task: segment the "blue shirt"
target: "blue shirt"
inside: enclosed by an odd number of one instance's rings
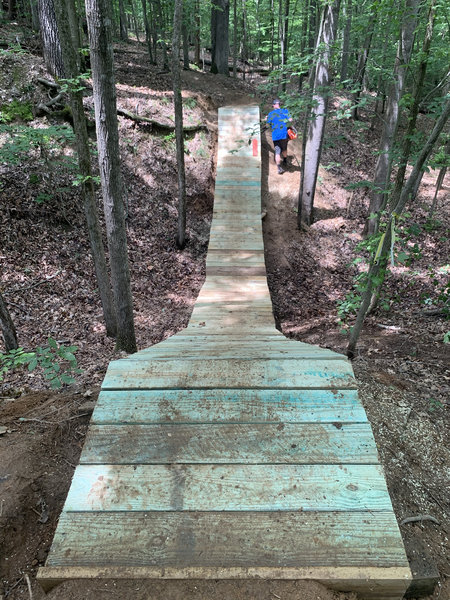
[[[267,117],[267,122],[271,125],[272,131],[272,140],[274,141],[283,140],[288,138],[287,129],[287,123],[291,120],[288,109],[279,108],[281,109],[275,109],[270,112]]]

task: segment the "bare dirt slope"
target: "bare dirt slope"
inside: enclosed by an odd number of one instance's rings
[[[105,337],[77,190],[70,185],[71,174],[61,167],[45,172],[38,159],[24,166],[2,167],[0,230],[2,265],[2,286],[24,348],[44,344],[47,336],[79,346],[78,359],[83,371],[76,384],[58,393],[45,390],[41,375],[22,372],[5,378],[0,401],[0,544],[1,598],[41,600],[44,596],[34,579],[37,568],[44,563],[60,511],[79,457],[91,410],[108,363],[116,356],[112,341]],[[398,520],[425,514],[424,520],[400,525],[410,554],[423,566],[432,558],[440,570],[440,580],[432,599],[450,599],[448,467],[450,456],[448,437],[449,347],[441,342],[448,325],[441,316],[425,316],[421,300],[437,295],[429,267],[442,287],[449,255],[448,204],[441,200],[433,225],[426,226],[426,206],[432,196],[435,173],[427,175],[409,221],[421,225],[413,241],[421,248],[414,258],[414,276],[397,266],[387,285],[386,313],[378,310],[368,321],[354,365],[364,403],[376,437]],[[128,232],[138,344],[141,349],[168,337],[185,326],[204,278],[204,267],[212,208],[217,106],[255,101],[251,85],[194,71],[183,73],[188,119],[208,125],[187,137],[188,203],[188,244],[184,253],[176,250],[176,168],[173,139],[165,133],[120,117],[123,170],[127,185],[129,208]],[[299,181],[300,142],[290,145],[296,158],[283,176],[276,174],[269,138],[263,144],[263,204],[267,212],[264,228],[268,277],[278,326],[287,336],[344,352],[346,339],[337,320],[336,302],[351,289],[352,268],[348,268],[361,233],[368,203],[363,190],[352,193],[344,188],[349,182],[371,177],[378,132],[352,130],[351,125],[329,126],[324,156],[317,201],[317,221],[307,232],[296,229],[296,203]],[[197,598],[201,600],[258,599],[335,600],[340,597],[316,584],[272,582],[120,582],[65,583],[47,597],[64,600],[143,598],[166,599]],[[123,109],[170,123],[171,106],[170,77],[147,65],[143,48],[137,45],[117,46],[118,103]],[[9,82],[0,92],[4,97],[44,94],[37,84],[29,91]],[[21,56],[22,65],[1,65],[7,69],[24,69],[35,77],[44,73],[40,61],[34,57],[32,69]],[[51,192],[49,201],[38,205],[34,198],[44,191]],[[449,180],[442,194],[448,194]]]

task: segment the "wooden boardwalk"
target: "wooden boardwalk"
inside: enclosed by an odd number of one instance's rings
[[[219,146],[213,222],[207,260],[207,277],[186,330],[167,340],[109,366],[47,562],[37,576],[46,589],[68,578],[252,578],[315,579],[334,589],[359,591],[362,598],[401,598],[412,579],[370,426],[357,394],[352,367],[343,355],[284,338],[275,328],[265,273],[261,218],[261,169],[258,107],[223,107],[219,112]]]

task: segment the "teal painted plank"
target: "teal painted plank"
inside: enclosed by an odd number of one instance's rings
[[[91,424],[170,423],[280,423],[336,423],[367,422],[366,414],[358,398],[357,390],[343,390],[336,393],[328,390],[305,390],[299,391],[277,390],[215,390],[110,391],[101,391],[93,413]]]
[[[347,511],[390,511],[392,507],[381,467],[374,465],[347,465],[345,469],[335,465],[119,465],[78,465],[63,511],[280,511]]]
[[[286,464],[376,464],[378,460],[377,451],[369,423],[341,424],[303,424],[281,423],[277,424],[191,424],[155,425],[92,425],[89,429],[79,464],[169,464],[173,463],[220,464],[230,463],[257,464],[265,463]]]
[[[368,512],[340,513],[304,513],[298,511],[278,513],[247,512],[237,513],[190,513],[182,512],[154,513],[62,513],[46,566],[72,565],[77,566],[111,566],[118,565],[172,567],[206,566],[227,567],[286,567],[319,566],[342,567],[359,566],[365,569],[382,566],[391,567],[397,566],[408,567],[395,516],[391,511],[372,513]]]
[[[243,180],[222,179],[216,178],[215,185],[215,190],[222,187],[226,188],[231,187],[235,187],[235,186],[244,188],[249,187],[260,187],[261,183],[258,181],[251,181],[244,179],[245,175],[244,170],[240,174]]]
[[[218,360],[203,359],[186,361],[179,360],[147,363],[130,358],[110,362],[102,387],[104,389],[144,389],[161,388],[183,389],[206,388],[254,388],[258,389],[281,388],[289,388],[308,389],[312,388],[331,389],[354,389],[356,385],[350,363],[345,361],[287,359],[279,360],[257,360],[249,361],[236,359]]]

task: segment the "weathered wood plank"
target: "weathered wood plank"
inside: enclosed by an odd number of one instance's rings
[[[207,424],[139,425],[90,425],[79,464],[100,464],[104,463],[129,464],[225,464],[229,463],[252,464],[272,463],[283,464],[377,464],[378,454],[369,423],[302,424],[287,423],[283,424]]]
[[[182,512],[154,513],[62,513],[47,562],[48,566],[69,565],[73,566],[116,565],[171,567],[177,568],[208,567],[224,568],[237,566],[241,568],[317,566],[344,567],[397,567],[408,568],[395,518],[392,512],[306,513],[297,511],[278,513],[245,512],[233,513],[196,513]]]
[[[91,424],[108,424],[205,423],[308,423],[334,423],[339,424],[356,422],[364,423],[368,420],[358,397],[356,390],[343,390],[336,393],[328,390],[309,390],[297,391],[279,390],[275,392],[268,390],[216,390],[191,390],[101,391],[91,420]]]
[[[148,580],[164,578],[166,580],[194,579],[221,580],[245,579],[270,580],[314,580],[333,590],[358,593],[365,600],[401,600],[409,581],[410,569],[405,567],[342,567],[338,566],[322,567],[234,567],[230,568],[212,567],[154,567],[143,566],[139,567],[115,565],[111,567],[103,565],[99,567],[95,566],[72,567],[68,566],[38,568],[37,579],[47,593],[61,583],[73,579],[83,579],[94,580],[105,579],[126,580]]]
[[[186,335],[178,338],[170,338],[160,343],[140,351],[132,356],[134,360],[172,359],[182,356],[184,360],[198,359],[204,357],[214,360],[233,359],[261,360],[290,358],[313,359],[321,358],[332,360],[348,360],[345,356],[328,350],[302,343],[285,339],[275,341],[252,339],[223,339],[216,336],[190,337]]]
[[[119,465],[78,465],[64,508],[64,511],[223,511],[287,511],[338,512],[367,511],[376,512],[393,510],[381,467],[376,465],[347,465],[344,470],[341,466],[330,465]]]
[[[318,388],[323,389],[353,389],[357,387],[349,361],[308,360],[296,359],[266,360],[256,359],[252,361],[237,359],[218,360],[202,359],[185,362],[181,360],[168,361],[158,364],[157,360],[147,363],[133,359],[131,354],[129,358],[110,362],[102,387],[104,389],[149,389],[156,388],[187,389],[204,388],[269,389],[276,388],[285,389],[289,388],[304,389]]]

